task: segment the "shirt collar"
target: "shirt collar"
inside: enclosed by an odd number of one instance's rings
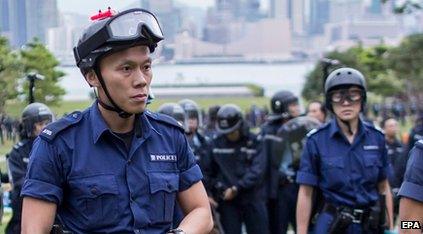
[[[92,128],[93,133],[92,135],[94,144],[97,143],[102,134],[107,131],[111,131],[105,122],[103,117],[100,112],[98,106],[98,102],[94,102],[90,109],[90,120]],[[142,137],[146,140],[150,135],[152,130],[157,132],[148,119],[144,113],[137,115],[134,125],[134,136],[138,138]]]
[[[336,118],[332,118],[329,129],[330,133],[330,137],[335,137],[333,136],[337,133],[339,133],[341,136],[342,132],[339,126],[337,120],[336,122]],[[359,137],[361,137],[362,134],[368,131],[368,129],[365,125],[361,119],[362,118],[359,118],[358,125],[358,131],[356,136]]]

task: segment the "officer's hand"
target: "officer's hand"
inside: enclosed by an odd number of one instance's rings
[[[223,200],[228,201],[232,200],[237,194],[237,188],[234,186],[231,187],[225,190]]]
[[[211,197],[208,197],[209,202],[213,208],[217,208],[218,207],[218,203]]]

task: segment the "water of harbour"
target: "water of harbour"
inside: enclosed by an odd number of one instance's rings
[[[211,64],[189,65],[157,65],[153,66],[153,76],[152,86],[159,84],[198,84],[251,83],[256,84],[264,88],[266,96],[270,96],[275,92],[282,89],[290,90],[299,96],[305,80],[305,75],[313,69],[313,63],[305,62],[307,63],[262,64]],[[67,93],[64,98],[66,100],[84,100],[89,98],[90,89],[77,67],[60,67],[59,69],[65,72],[66,76],[61,80],[61,85],[66,89]]]

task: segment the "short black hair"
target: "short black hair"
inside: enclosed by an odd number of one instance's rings
[[[382,129],[385,128],[385,125],[388,120],[392,119],[396,121],[398,121],[392,116],[388,116],[386,117],[380,122],[380,126]]]
[[[324,114],[325,118],[327,117],[327,110],[324,104],[322,104],[324,103],[318,100],[313,100],[308,104],[307,108],[307,112],[308,114],[308,109],[311,104],[316,103],[320,105],[320,109],[323,114]]]

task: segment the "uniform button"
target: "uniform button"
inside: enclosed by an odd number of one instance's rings
[[[128,159],[127,162],[128,165],[131,164],[131,159]]]
[[[97,188],[93,187],[94,188],[90,188],[92,189],[90,190],[92,194],[97,195],[98,193],[98,192]]]

